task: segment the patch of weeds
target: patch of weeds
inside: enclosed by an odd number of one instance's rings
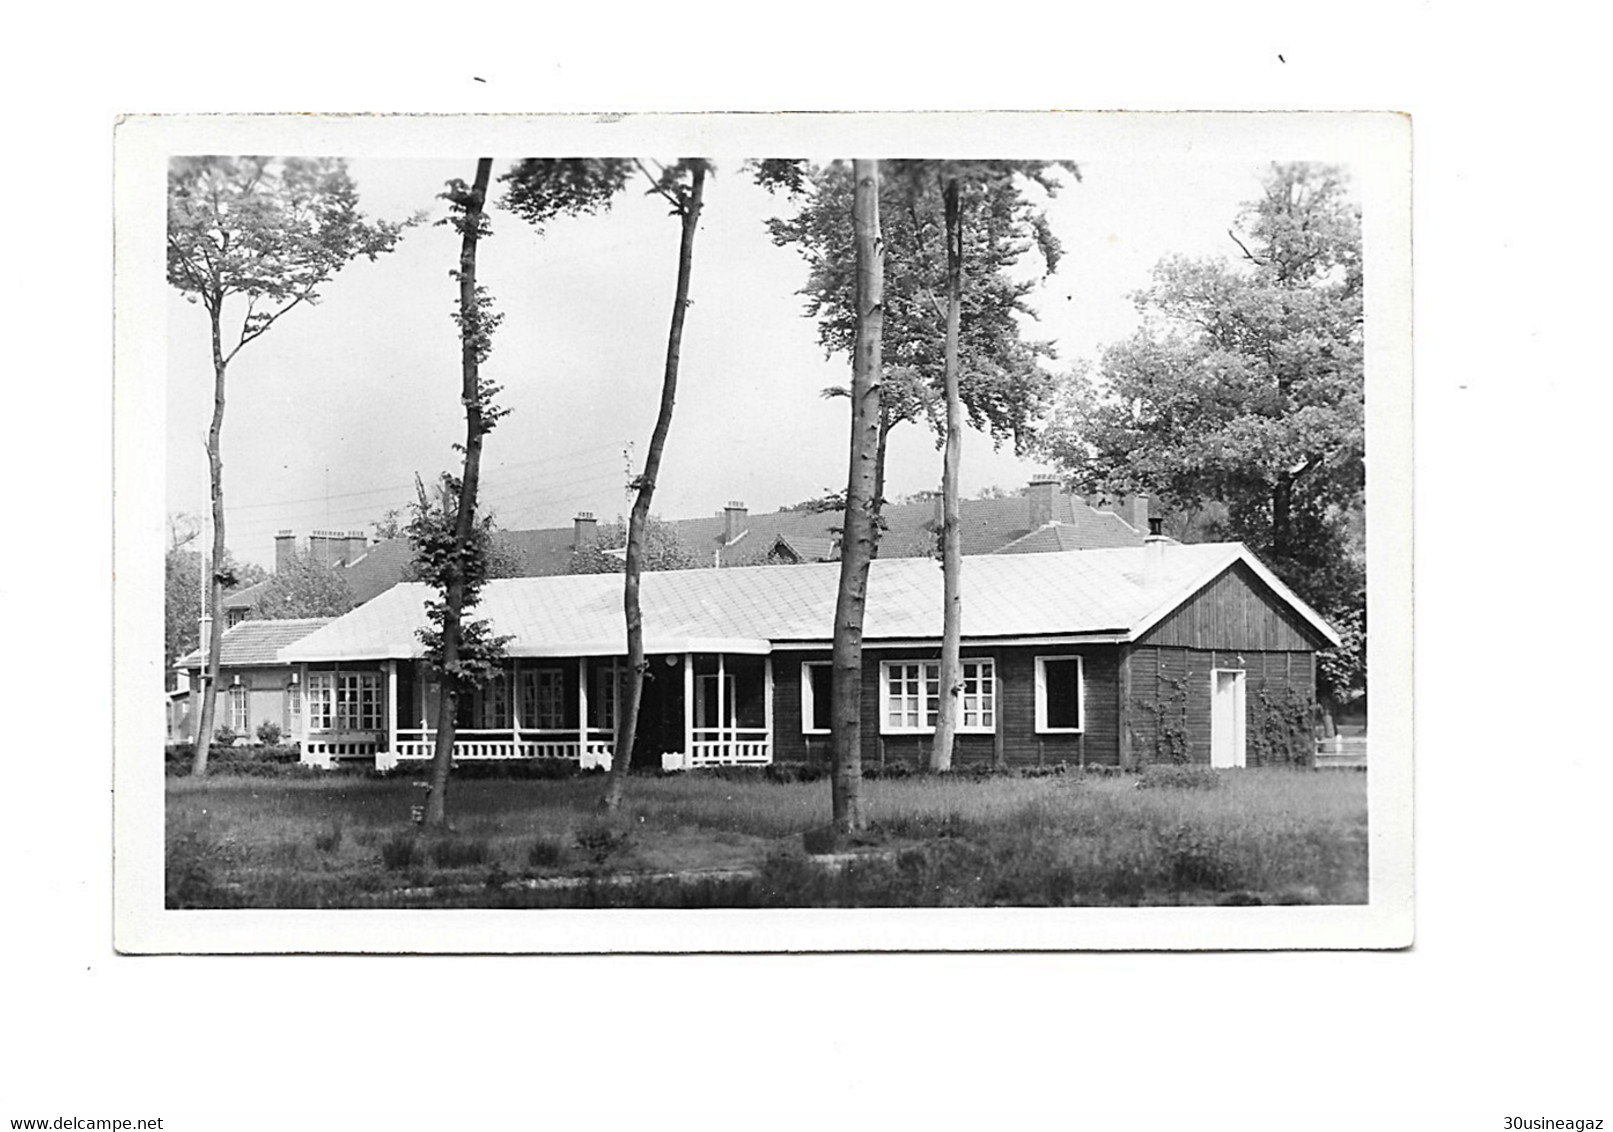
[[[1160,764],[1147,767],[1139,778],[1137,784],[1137,789],[1218,790],[1224,786],[1224,778],[1210,767],[1201,765],[1184,765]]]
[[[510,879],[510,875],[499,862],[495,862],[488,874],[485,881],[485,887],[491,890],[501,889]]]
[[[490,841],[485,838],[463,838],[450,835],[436,840],[431,844],[430,855],[433,864],[440,868],[452,868],[487,864],[491,857]]]
[[[580,827],[574,834],[575,844],[597,865],[601,865],[627,849],[631,845],[632,835],[628,830],[618,828],[605,821],[593,820]]]
[[[1225,890],[1235,886],[1238,872],[1235,861],[1220,840],[1205,830],[1187,825],[1179,825],[1169,830],[1162,840],[1162,850],[1171,886],[1180,889],[1195,889]]]
[[[383,864],[389,870],[401,870],[417,866],[423,861],[417,836],[412,832],[396,833],[380,843],[380,847]]]
[[[559,838],[547,837],[539,837],[528,847],[527,862],[531,868],[554,868],[564,866],[568,856],[566,845]]]
[[[344,838],[344,827],[339,820],[333,822],[325,829],[315,834],[314,843],[317,849],[327,854],[336,852],[340,847]]]

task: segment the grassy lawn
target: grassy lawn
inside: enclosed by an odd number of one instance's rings
[[[1119,905],[1246,903],[1361,903],[1367,899],[1366,778],[1354,772],[1246,771],[1144,777],[1071,774],[1038,778],[918,777],[865,783],[874,832],[851,856],[829,867],[805,854],[802,833],[827,823],[830,785],[691,775],[641,778],[630,783],[627,813],[607,823],[596,810],[602,779],[454,781],[449,795],[453,832],[443,838],[417,834],[409,810],[421,797],[410,776],[384,780],[361,777],[169,779],[167,790],[167,896],[169,907],[573,907]]]

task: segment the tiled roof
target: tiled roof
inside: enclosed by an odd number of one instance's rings
[[[228,629],[223,635],[220,662],[223,667],[245,667],[278,663],[281,649],[301,640],[335,620],[329,617],[294,619],[244,621]],[[176,668],[200,668],[203,662],[202,650],[198,648],[175,662]]]
[[[1332,633],[1238,543],[1165,545],[1157,570],[1147,571],[1143,548],[978,557],[963,569],[964,635],[974,638],[1134,633],[1155,621],[1233,563],[1244,560],[1304,617]],[[768,651],[768,643],[825,642],[831,638],[839,568],[837,563],[676,571],[644,574],[641,593],[647,651]],[[475,616],[491,619],[496,632],[515,636],[508,649],[515,656],[621,655],[626,650],[619,574],[495,580],[487,585]],[[285,651],[286,659],[318,661],[412,657],[421,653],[416,630],[426,624],[424,605],[430,591],[421,584],[404,584],[359,607]],[[940,638],[942,570],[932,559],[879,559],[871,567],[864,631],[866,641]]]

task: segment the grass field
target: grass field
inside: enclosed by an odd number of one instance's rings
[[[418,834],[409,813],[422,794],[412,780],[357,777],[169,779],[167,790],[167,899],[170,907],[567,907],[1116,905],[1238,903],[1362,903],[1367,898],[1366,777],[1353,772],[1249,771],[1135,777],[1070,774],[1037,778],[930,776],[866,782],[872,834],[832,869],[805,854],[802,835],[828,821],[829,785],[693,775],[634,779],[626,813],[609,823],[596,811],[603,780],[591,776],[549,781],[477,779],[452,782],[450,835]]]

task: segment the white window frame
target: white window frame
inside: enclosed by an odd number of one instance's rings
[[[237,683],[230,686],[228,690],[229,724],[231,730],[238,735],[245,737],[249,736],[250,720],[250,693],[246,683]]]
[[[522,730],[553,731],[566,731],[566,675],[564,669],[551,666],[522,668],[521,673],[519,702]]]
[[[384,728],[384,712],[380,674],[372,672],[326,671],[309,673],[305,698],[308,730],[346,733],[357,732],[378,732]]]
[[[881,662],[879,685],[879,711],[880,733],[888,735],[917,735],[934,733],[940,694],[938,660],[898,659]],[[997,676],[993,657],[965,657],[961,660],[962,676],[967,687],[970,668],[985,668],[985,675],[975,677],[984,681],[985,687],[981,694],[988,700],[979,713],[990,717],[992,723],[964,726],[963,706],[960,701],[958,734],[994,734],[999,702]],[[919,667],[918,694],[918,725],[894,725],[890,722],[891,692],[891,669]],[[934,695],[930,691],[932,684],[936,687]]]
[[[805,735],[827,735],[832,733],[832,728],[816,728],[811,725],[815,714],[816,699],[813,687],[811,669],[818,668],[833,669],[833,661],[806,661],[801,663],[801,733]]]
[[[1050,654],[1035,656],[1035,733],[1040,734],[1084,734],[1086,719],[1085,696],[1084,659],[1080,654]],[[1047,686],[1045,666],[1048,661],[1063,662],[1074,661],[1076,665],[1077,697],[1077,727],[1050,727],[1047,722]]]

